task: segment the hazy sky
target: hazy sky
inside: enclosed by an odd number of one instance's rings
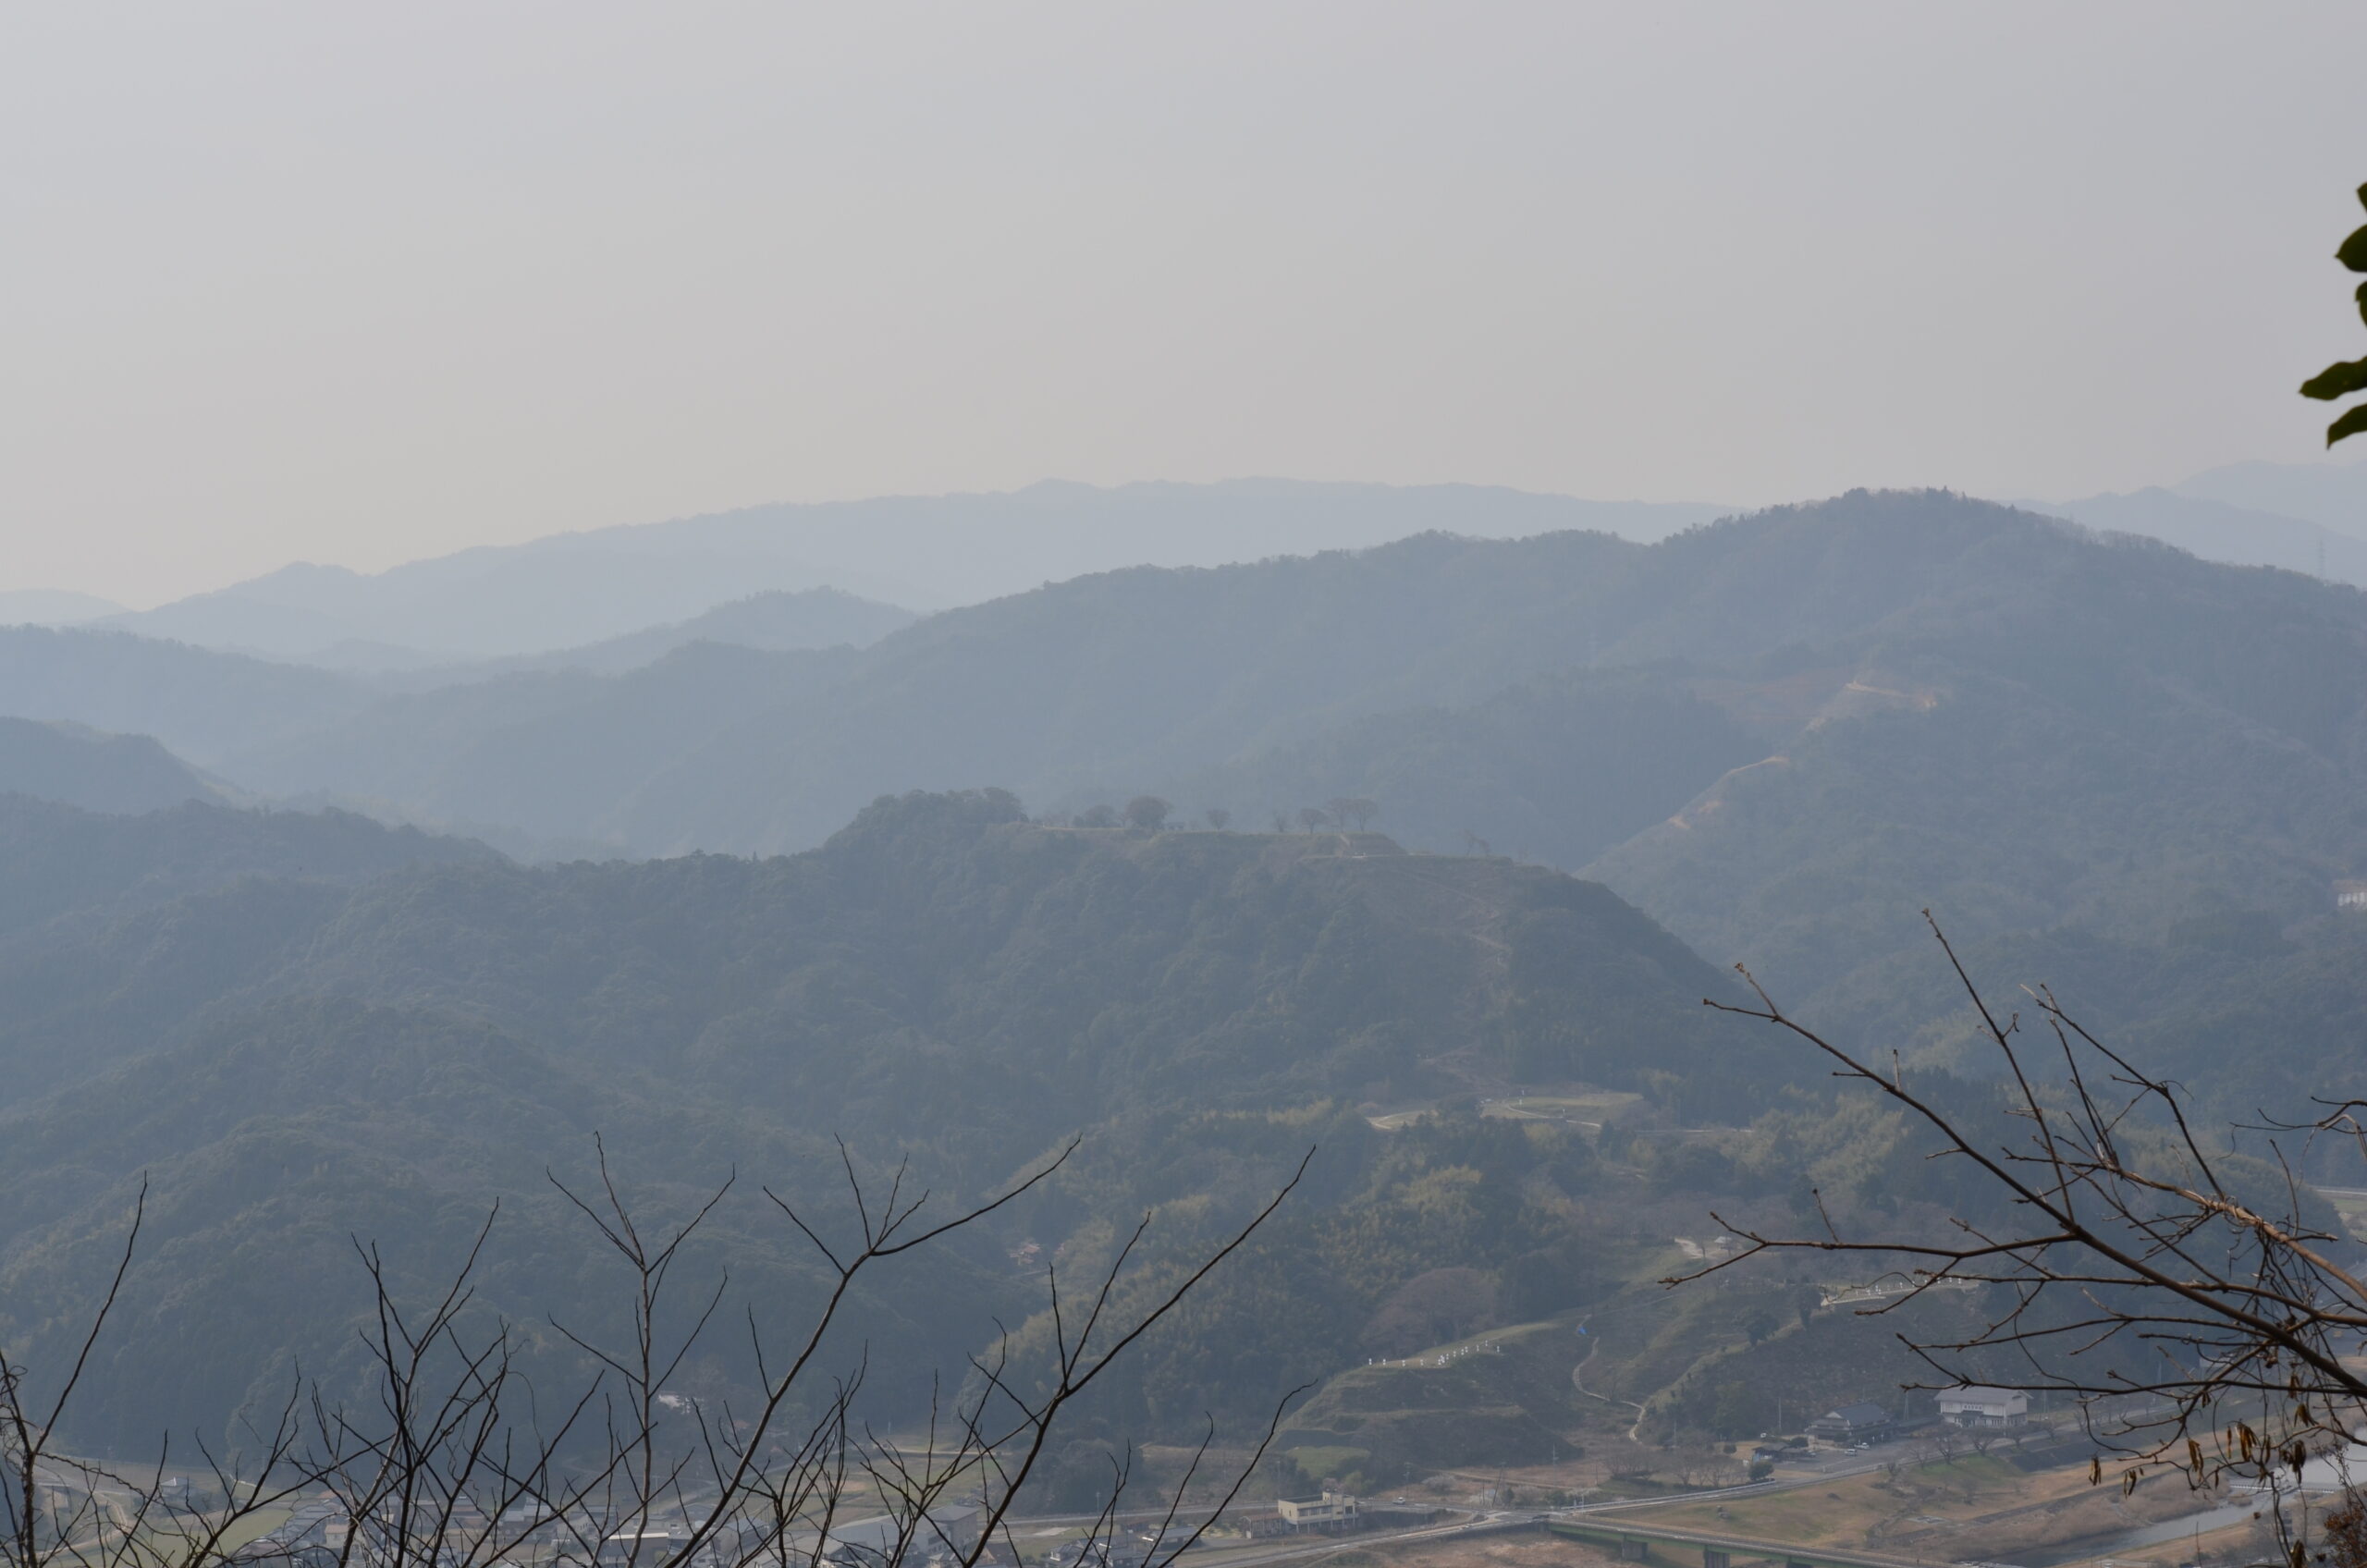
[[[2367,148],[2357,116],[2367,4],[1111,4],[106,6],[11,6],[1,22],[0,587],[71,587],[144,604],[305,557],[369,568],[476,544],[778,499],[1242,474],[1502,484],[1595,496],[1771,501],[1880,484],[2060,496],[2160,482],[2237,458],[2310,459],[2326,415],[2290,389],[2331,358],[2367,348],[2331,249],[2354,223]]]

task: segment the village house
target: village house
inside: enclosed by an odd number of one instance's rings
[[[1355,1497],[1328,1487],[1319,1493],[1310,1497],[1277,1499],[1276,1509],[1279,1515],[1295,1532],[1355,1528],[1358,1516],[1358,1502]]]
[[[2005,1427],[2021,1424],[2027,1416],[2029,1403],[2026,1392],[1980,1386],[1971,1386],[1939,1393],[1937,1403],[1941,1418],[1967,1427]]]
[[[1846,1405],[1827,1413],[1809,1425],[1808,1430],[1812,1436],[1845,1444],[1868,1443],[1883,1440],[1894,1434],[1895,1423],[1890,1412],[1880,1403],[1864,1403]]]

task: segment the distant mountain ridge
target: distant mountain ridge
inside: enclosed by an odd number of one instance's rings
[[[226,757],[287,741],[357,711],[379,694],[350,676],[110,631],[18,626],[0,628],[0,713],[22,718],[75,723],[107,732],[153,736],[177,754],[217,772]]]
[[[799,591],[774,590],[726,602],[687,620],[635,631],[586,645],[466,666],[423,668],[407,683],[424,690],[527,670],[578,669],[612,676],[641,668],[692,643],[708,642],[770,652],[867,645],[919,619],[911,611],[857,597],[830,587]]]
[[[82,624],[111,615],[128,613],[124,606],[92,595],[60,590],[22,589],[0,591],[0,626],[30,625],[53,626]]]
[[[2354,459],[2305,464],[2284,464],[2261,461],[2239,462],[2206,471],[2172,487],[2180,494],[2250,509],[2291,517],[2359,538],[2367,538],[2367,463]]]
[[[1303,797],[1242,798],[1269,759],[1343,726],[1413,708],[1469,709],[1528,682],[1576,670],[1689,663],[1694,675],[1653,677],[1673,695],[1713,674],[1771,752],[1797,728],[1887,699],[1826,690],[1800,712],[1755,661],[1853,640],[1869,647],[1931,639],[1972,581],[1993,594],[2043,594],[1994,564],[2024,557],[2054,574],[2082,561],[2107,595],[2119,566],[2146,563],[2148,545],[2120,549],[2028,514],[1938,495],[1857,496],[1735,521],[1644,547],[1603,533],[1562,533],[1513,542],[1422,536],[1368,551],[1199,570],[1145,569],[1090,577],[931,618],[853,655],[675,657],[618,682],[454,691],[367,710],[343,730],[242,758],[226,773],[265,790],[385,791],[427,820],[504,821],[542,799],[553,813],[529,827],[652,851],[796,849],[878,791],[999,780],[1053,810],[1152,788],[1251,815],[1306,803]],[[1401,790],[1345,780],[1327,793],[1372,794],[1433,820],[1473,805],[1453,788],[1424,805]],[[1477,813],[1458,827],[1517,848],[1502,822]],[[1664,815],[1717,776],[1667,780]],[[2195,583],[2248,582],[2191,562]],[[1559,810],[1546,775],[1529,788],[1548,813]],[[550,796],[557,756],[573,759]]]
[[[988,600],[1053,581],[1142,564],[1207,565],[1372,545],[1432,528],[1497,537],[1593,527],[1652,537],[1720,515],[1726,508],[1687,503],[1606,503],[1474,485],[1408,486],[1250,480],[1209,484],[1142,484],[1106,488],[1049,481],[1017,492],[768,506],[668,521],[555,535],[520,545],[480,547],[368,574],[302,562],[230,587],[95,623],[152,637],[302,662],[372,660],[386,668],[545,654],[686,620],[751,594],[832,587],[860,597],[925,611]]]
[[[1917,911],[1939,908],[1967,939],[2061,926],[2140,945],[2228,908],[2285,925],[2323,913],[2333,879],[2367,875],[2367,839],[2350,781],[2367,762],[2367,597],[2292,571],[2211,564],[2163,545],[1942,493],[1858,494],[1697,527],[1651,545],[1579,531],[1503,541],[1427,533],[1377,548],[1208,569],[1141,568],[1094,575],[924,619],[866,647],[774,652],[699,642],[618,677],[547,669],[388,697],[345,678],[99,632],[0,632],[0,704],[121,730],[150,729],[190,760],[258,794],[455,827],[530,857],[801,851],[880,794],[1001,785],[1053,817],[1148,792],[1260,828],[1335,797],[1368,797],[1408,848],[1510,851],[1601,879],[1710,955],[1747,961],[1798,996],[1835,986],[1920,940]]]
[[[2233,745],[2261,703],[2342,704],[2357,595],[2294,574],[2218,568],[2139,540],[2116,545],[2064,523],[1937,493],[1856,496],[1701,527],[1648,547],[1596,532],[1490,542],[1432,533],[1378,548],[1212,569],[1139,569],[1098,574],[926,619],[861,649],[779,651],[694,643],[620,676],[541,669],[389,697],[350,679],[96,632],[0,632],[0,708],[157,735],[200,766],[266,796],[362,805],[392,817],[642,853],[798,850],[878,793],[1000,782],[1054,813],[1153,790],[1190,812],[1222,805],[1244,826],[1334,795],[1372,797],[1413,844],[1455,850],[1474,839],[1577,870],[1686,804],[1730,770],[1863,735],[1925,698],[1951,716],[2005,724],[2012,707],[1951,706],[1951,695],[2053,687],[2127,662],[2112,644],[2066,653],[2054,669],[2012,664],[1999,637],[2042,604],[2067,623],[2122,626],[2125,649],[2159,636],[2139,582],[2224,624],[2228,669],[2251,671],[2242,699],[2210,711]],[[2333,642],[2271,677],[2279,648],[2320,624]],[[2300,863],[2346,876],[2349,851],[2322,834]],[[2338,768],[2346,741],[2315,720],[2306,745]],[[2192,655],[2174,645],[2128,680],[2156,681]],[[2138,708],[2094,710],[2108,728]],[[2279,872],[2287,904],[2305,884]],[[2280,790],[2316,775],[2287,769]]]
[[[2071,520],[2103,532],[2128,533],[2163,541],[2205,559],[2240,565],[2265,566],[2367,587],[2367,538],[2295,517],[2242,507],[2167,489],[2152,488],[2124,495],[2102,495],[2067,503],[2033,505],[2035,509]]]
[[[2177,545],[2205,559],[2242,565],[2267,565],[2367,587],[2367,463],[2280,464],[2249,461],[2207,471],[2173,486],[2152,486],[2124,494],[2108,493],[2067,501],[2018,503],[2043,513],[2069,518],[2097,529],[2140,534]]]

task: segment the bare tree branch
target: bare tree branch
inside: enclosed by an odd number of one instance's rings
[[[1758,1006],[1704,1005],[1784,1030],[1834,1064],[1836,1079],[1865,1084],[1935,1138],[1932,1158],[1962,1163],[2006,1218],[1995,1226],[1957,1216],[1941,1235],[1846,1236],[1817,1196],[1822,1236],[1778,1236],[1728,1224],[1748,1246],[1667,1283],[1679,1284],[1779,1251],[1864,1256],[1902,1262],[1914,1287],[1858,1310],[1866,1316],[1895,1315],[1942,1283],[1988,1286],[2005,1297],[1976,1331],[1938,1339],[1899,1336],[1946,1388],[1980,1383],[2067,1399],[2091,1437],[2122,1457],[2128,1485],[2157,1465],[2178,1469],[2198,1488],[2244,1478],[2275,1495],[2294,1490],[2312,1454],[2342,1453],[2367,1415],[2367,1377],[2351,1362],[2367,1334],[2367,1286],[2345,1256],[2353,1243],[2302,1221],[2303,1190],[2275,1147],[2283,1207],[2240,1194],[2195,1134],[2178,1083],[2147,1073],[2073,1018],[2047,987],[2028,992],[2061,1065],[2040,1072],[2025,1049],[2019,1014],[1999,1019],[1929,911],[1932,932],[1998,1059],[2007,1122],[2028,1127],[2020,1142],[1983,1131],[1975,1118],[1922,1092],[1895,1058],[1885,1072],[1785,1012],[1746,970]],[[2313,1121],[2274,1129],[2361,1137],[2360,1102],[2344,1102]],[[2297,1512],[2273,1510],[2294,1545],[2305,1525]]]

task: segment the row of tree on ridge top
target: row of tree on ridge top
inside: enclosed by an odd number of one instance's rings
[[[1074,813],[1044,818],[1050,825],[1091,828],[1133,827],[1155,832],[1180,827],[1172,802],[1155,795],[1139,795],[1119,809],[1102,802]],[[1334,797],[1322,804],[1299,807],[1294,814],[1279,808],[1271,812],[1271,830],[1275,833],[1351,830],[1361,832],[1380,811],[1379,803],[1367,798]],[[1208,831],[1229,830],[1233,814],[1227,807],[1209,806],[1200,815]]]

